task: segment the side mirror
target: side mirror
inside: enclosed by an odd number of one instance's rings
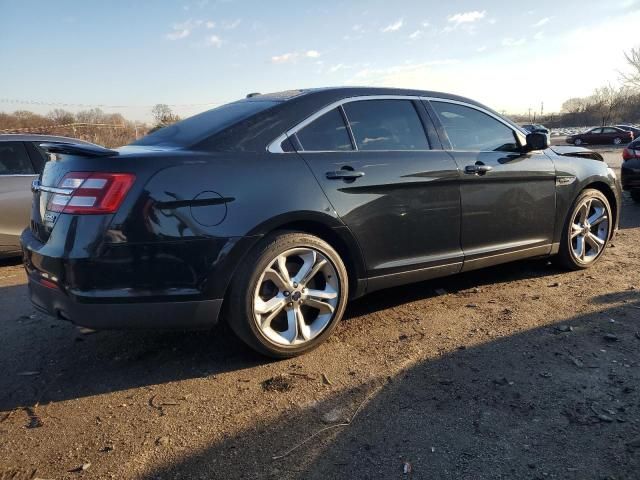
[[[535,132],[527,134],[526,139],[526,147],[528,151],[535,150],[543,150],[549,148],[549,139],[547,135],[543,133],[538,132]]]

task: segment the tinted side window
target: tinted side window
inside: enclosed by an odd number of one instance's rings
[[[456,104],[445,102],[431,101],[432,105],[445,129],[454,150],[481,151],[518,151],[519,147],[512,129],[490,116],[476,109]]]
[[[608,133],[606,134],[615,133],[622,133],[617,130],[613,128],[603,128],[603,133]]]
[[[347,103],[343,105],[355,139],[358,150],[425,150],[429,149],[427,138],[421,121],[412,101],[407,100],[367,100]]]
[[[596,128],[587,132],[587,133],[592,134],[599,134],[603,131],[602,130],[601,128]]]
[[[297,138],[305,151],[344,151],[353,150],[349,134],[342,115],[337,108],[328,112],[312,122],[297,132]]]
[[[34,174],[34,170],[25,148],[21,142],[0,142],[0,175]]]

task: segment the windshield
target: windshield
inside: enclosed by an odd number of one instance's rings
[[[190,146],[216,133],[257,113],[272,107],[281,102],[271,101],[240,101],[228,104],[193,116],[166,127],[160,129],[132,143],[134,145],[183,146]]]

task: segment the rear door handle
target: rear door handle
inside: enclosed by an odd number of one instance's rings
[[[483,175],[493,169],[494,168],[488,165],[480,165],[474,164],[476,165],[469,165],[465,166],[465,170],[464,170],[466,174],[472,174]]]
[[[364,172],[345,169],[340,169],[342,170],[332,171],[326,172],[326,179],[336,179],[353,180],[360,177],[364,176],[365,174]]]

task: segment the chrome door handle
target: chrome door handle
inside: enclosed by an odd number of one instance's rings
[[[488,165],[480,165],[474,164],[476,165],[469,165],[465,166],[465,170],[464,170],[466,174],[472,174],[483,175],[493,169],[494,168]]]
[[[341,169],[341,170],[326,172],[326,179],[338,179],[353,180],[360,177],[364,176],[365,174],[364,172],[345,169]]]

